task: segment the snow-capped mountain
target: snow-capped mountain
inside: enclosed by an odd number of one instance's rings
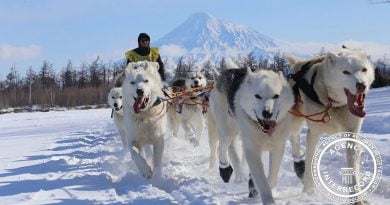
[[[170,57],[192,55],[198,58],[209,58],[213,59],[224,56],[227,57],[236,57],[238,53],[245,54],[254,51],[258,55],[269,55],[268,49],[276,49],[278,45],[273,39],[258,32],[245,25],[237,25],[223,21],[205,13],[195,13],[189,17],[186,21],[154,43],[153,46],[161,47],[160,48],[163,54]]]
[[[219,60],[223,57],[228,57],[235,58],[240,54],[241,56],[246,55],[252,52],[256,56],[262,56],[266,58],[271,58],[274,54],[279,52],[286,55],[293,55],[302,58],[308,58],[323,52],[338,50],[343,45],[353,49],[362,49],[370,55],[373,60],[378,59],[390,54],[390,45],[383,44],[372,42],[365,42],[348,39],[338,43],[314,42],[287,42],[266,36],[247,26],[234,24],[224,21],[205,13],[200,12],[192,15],[184,22],[175,29],[164,36],[157,41],[152,43],[152,47],[159,47],[163,58],[167,58],[169,62],[174,63],[177,58],[183,56],[191,56],[198,62],[203,62],[210,59],[211,61]]]

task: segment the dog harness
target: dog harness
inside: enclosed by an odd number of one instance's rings
[[[295,105],[289,112],[289,113],[302,118],[315,122],[326,123],[330,121],[331,117],[329,114],[329,111],[334,101],[330,98],[328,98],[329,104],[325,105],[320,101],[318,96],[314,89],[314,83],[317,72],[316,70],[311,78],[310,84],[304,77],[305,75],[312,66],[322,61],[323,60],[318,60],[314,61],[310,61],[306,63],[302,66],[302,69],[295,74],[289,74],[289,78],[294,80],[296,84],[292,87],[295,98],[295,102],[296,104],[300,102],[303,103],[300,95],[299,90],[302,90],[304,94],[310,98],[310,99],[318,104],[322,105],[326,107],[322,112],[306,115],[297,109]],[[314,117],[319,115],[323,116],[319,119],[314,119]]]
[[[310,68],[318,62],[315,62],[309,61],[302,66],[302,69],[295,74],[290,74],[289,78],[293,79],[295,81],[295,85],[293,87],[293,92],[295,97],[295,101],[297,102],[301,101],[301,97],[299,91],[300,88],[305,94],[307,96],[313,101],[321,105],[323,105],[314,89],[314,85],[316,74],[317,76],[317,72],[316,70],[311,78],[310,84],[304,77],[306,73],[307,73]]]

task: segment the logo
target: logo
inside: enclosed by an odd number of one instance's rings
[[[364,199],[376,189],[379,184],[382,173],[382,162],[379,151],[369,140],[364,137],[354,133],[347,132],[343,132],[328,137],[322,141],[318,145],[313,157],[311,170],[314,182],[320,191],[331,200],[342,203],[353,203]]]

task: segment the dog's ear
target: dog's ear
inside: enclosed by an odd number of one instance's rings
[[[125,76],[127,79],[130,75],[130,71],[132,68],[133,67],[128,68],[130,67],[126,67],[125,71],[124,69]]]
[[[159,66],[158,62],[149,62],[149,64],[158,70],[159,70]]]
[[[247,70],[247,74],[249,75],[253,75],[253,71],[248,65]]]
[[[337,56],[334,52],[330,52],[327,54],[327,58],[330,63],[335,64],[337,60]]]
[[[254,74],[254,73],[250,67],[247,67],[247,71],[248,81],[250,84],[253,78]]]
[[[132,62],[128,63],[125,69],[126,70],[130,70],[134,69],[134,64],[135,63]]]

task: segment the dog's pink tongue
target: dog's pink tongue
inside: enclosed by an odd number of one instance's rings
[[[365,95],[364,93],[360,93],[356,95],[351,94],[349,91],[350,90],[345,90],[345,92],[347,96],[347,105],[350,112],[355,116],[363,118],[366,114],[367,113],[363,110],[364,106],[364,101]]]
[[[276,124],[276,122],[274,121],[265,121],[263,122],[269,126],[268,133],[269,136],[272,136],[275,130]]]
[[[140,107],[140,106],[144,100],[144,97],[138,97],[133,105],[134,112],[137,114],[139,114],[141,112]]]

